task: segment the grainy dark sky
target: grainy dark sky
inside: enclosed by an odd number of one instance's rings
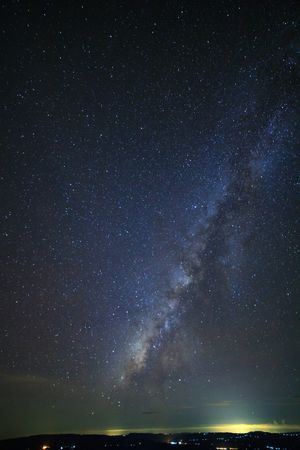
[[[81,432],[137,429],[206,429],[223,424],[260,424],[256,428],[290,429],[300,423],[300,295],[299,198],[300,189],[299,142],[299,4],[291,1],[51,1],[35,2],[1,1],[1,223],[0,436],[69,431]]]

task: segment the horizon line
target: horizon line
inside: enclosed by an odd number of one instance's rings
[[[17,436],[6,436],[0,437],[0,440],[24,438],[42,435],[62,435],[66,434],[89,435],[104,435],[109,437],[116,436],[123,436],[135,433],[138,434],[165,434],[194,433],[222,433],[245,434],[252,432],[283,433],[300,432],[300,424],[272,423],[222,423],[224,424],[204,425],[185,427],[155,427],[133,428],[114,428],[82,430],[67,430],[63,432],[43,432],[31,433],[27,435]]]
[[[203,425],[188,427],[159,427],[137,428],[117,428],[97,430],[90,431],[93,433],[102,433],[109,436],[119,436],[134,433],[168,434],[177,433],[223,433],[225,432],[239,434],[239,433],[260,432],[278,433],[293,432],[300,432],[300,424],[272,423],[222,423],[224,424]]]

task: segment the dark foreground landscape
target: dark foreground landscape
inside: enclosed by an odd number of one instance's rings
[[[49,449],[58,450],[77,449],[75,450],[109,449],[131,449],[135,448],[156,450],[165,450],[171,447],[184,446],[186,450],[191,449],[214,449],[218,450],[257,449],[300,449],[300,432],[278,434],[276,433],[254,432],[244,434],[222,433],[169,434],[132,434],[121,436],[89,435],[78,435],[74,434],[62,435],[41,435],[0,441],[0,450],[45,450]]]

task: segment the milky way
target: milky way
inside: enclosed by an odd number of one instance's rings
[[[195,306],[201,323],[206,320],[208,307],[214,309],[217,295],[218,314],[224,314],[229,309],[235,310],[235,301],[244,301],[239,285],[245,277],[243,263],[247,256],[247,242],[254,238],[255,230],[262,218],[256,214],[268,190],[268,183],[276,174],[281,159],[286,158],[288,138],[296,131],[289,124],[288,109],[286,103],[280,103],[256,132],[253,141],[249,144],[246,139],[244,146],[234,162],[226,161],[221,171],[224,179],[220,178],[217,182],[217,186],[212,186],[212,191],[192,205],[192,209],[197,209],[195,220],[189,228],[187,234],[183,235],[176,251],[177,263],[167,275],[168,289],[160,292],[154,304],[154,310],[150,315],[143,318],[136,334],[128,345],[129,350],[124,372],[120,379],[122,383],[126,382],[136,374],[147,369],[148,360],[153,360],[157,370],[163,370],[165,376],[169,376],[173,369],[187,370],[187,358],[180,353],[186,353],[186,349],[178,344],[176,336],[182,327],[186,328],[185,318],[190,313],[195,311]],[[257,301],[254,297],[249,306],[255,309]],[[199,336],[204,328],[200,326],[193,340]],[[253,110],[254,118],[258,115]]]

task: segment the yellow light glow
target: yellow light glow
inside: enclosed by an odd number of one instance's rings
[[[274,424],[272,423],[258,424],[236,423],[238,424],[232,423],[234,424],[220,424],[206,427],[207,431],[216,432],[228,432],[241,434],[256,431],[272,432],[277,433],[275,432],[300,431],[300,425],[296,424]]]
[[[48,445],[43,445],[42,448],[42,450],[50,449],[50,446]]]
[[[236,446],[235,448],[231,447],[216,447],[216,450],[229,450],[227,449],[232,450],[238,450],[238,449]]]
[[[100,432],[111,436],[124,435],[135,432],[140,433],[159,433],[194,432],[228,432],[241,434],[256,431],[261,431],[273,433],[296,432],[300,432],[300,424],[291,424],[269,423],[224,423],[226,424],[205,425],[201,425],[192,427],[168,428],[139,428],[115,429],[93,430],[94,434]]]

